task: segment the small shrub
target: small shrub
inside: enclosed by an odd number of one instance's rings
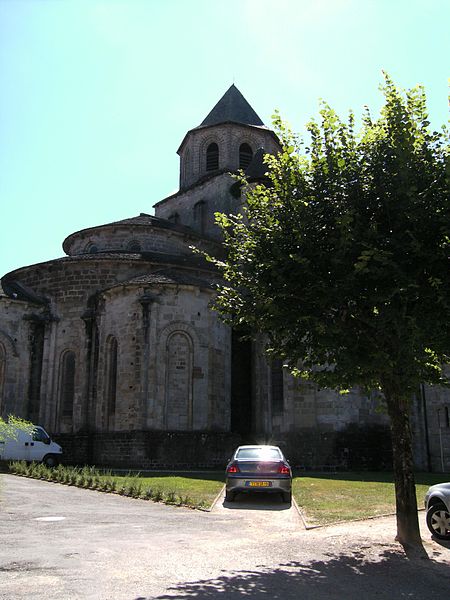
[[[195,502],[187,495],[185,496],[180,496],[182,505],[185,506],[191,507],[195,505]]]
[[[97,487],[97,488],[99,491],[108,492],[110,491],[110,480],[105,478],[101,480],[100,481]]]
[[[156,489],[154,492],[153,496],[153,500],[156,502],[161,502],[163,499],[163,493],[160,489]]]
[[[52,479],[59,482],[63,483],[64,482],[65,468],[61,465],[59,465],[53,469],[52,470]],[[41,467],[41,471],[43,465],[39,465]]]
[[[168,491],[166,495],[166,499],[165,501],[169,504],[176,504],[176,495],[175,491]]]
[[[111,484],[111,491],[114,492],[116,491],[117,487],[117,481],[113,478],[112,477]]]
[[[76,485],[79,487],[85,487],[85,479],[86,479],[85,475],[82,470],[77,476],[76,479]]]
[[[136,483],[133,479],[129,481],[125,484],[126,491],[125,495],[132,497],[133,497],[136,491]]]
[[[46,465],[40,464],[36,464],[34,467],[33,471],[34,477],[38,478],[39,479],[44,479],[46,475],[45,466]]]
[[[69,485],[76,485],[78,474],[78,473],[77,469],[73,468],[72,468],[69,474],[68,486]]]
[[[8,465],[9,471],[14,474],[18,474],[20,469],[20,461],[11,461]]]
[[[152,488],[146,488],[143,493],[142,498],[146,500],[151,500],[153,497],[154,493]]]
[[[127,495],[127,491],[128,487],[126,483],[126,482],[122,484],[117,488],[117,493],[121,495]]]
[[[140,498],[142,493],[142,484],[139,482],[138,481],[135,485],[135,487],[133,497],[136,498]]]

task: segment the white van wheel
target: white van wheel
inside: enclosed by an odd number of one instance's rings
[[[59,461],[58,460],[56,456],[51,454],[49,454],[44,457],[42,461],[47,467],[52,468],[57,466]]]

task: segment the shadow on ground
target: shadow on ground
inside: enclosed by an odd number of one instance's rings
[[[434,541],[435,542],[444,548],[449,549],[450,551],[450,539],[448,540],[443,540],[439,539],[433,535],[434,536],[431,536]],[[449,567],[450,569],[450,565],[449,563]]]
[[[390,546],[389,550],[382,550],[375,560],[368,560],[362,552],[355,552],[344,555],[329,555],[325,559],[309,563],[293,562],[282,564],[273,569],[265,569],[262,565],[260,570],[225,573],[217,579],[203,580],[183,583],[168,589],[166,593],[152,600],[194,599],[203,600],[209,599],[234,600],[241,598],[265,598],[276,600],[332,600],[389,599],[404,598],[422,600],[448,600],[450,585],[450,569],[448,564],[439,563],[433,560],[411,561]],[[144,597],[140,597],[135,600],[149,600]]]
[[[261,492],[252,494],[238,493],[233,502],[223,500],[223,507],[228,509],[241,510],[256,510],[279,511],[288,510],[291,508],[291,504],[283,502],[278,494]]]

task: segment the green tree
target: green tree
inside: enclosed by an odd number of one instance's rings
[[[266,156],[268,184],[252,186],[242,180],[248,194],[242,215],[215,215],[223,233],[228,258],[215,261],[226,281],[218,293],[216,307],[231,325],[244,324],[268,337],[268,352],[285,358],[294,373],[325,387],[344,389],[356,386],[382,391],[390,420],[393,446],[397,515],[397,539],[409,554],[423,553],[418,523],[410,423],[410,402],[420,383],[449,384],[441,366],[449,361],[450,307],[449,261],[450,251],[450,223],[448,134],[445,128],[439,133],[430,131],[424,90],[420,86],[403,93],[386,75],[383,90],[385,101],[379,118],[374,120],[366,109],[360,134],[355,135],[353,114],[344,123],[328,105],[322,104],[320,123],[312,122],[308,125],[311,143],[306,149],[275,114],[274,122],[283,146],[279,156]]]
[[[8,439],[17,439],[17,432],[20,430],[30,433],[35,429],[33,424],[27,421],[13,415],[9,415],[7,421],[0,417],[0,442],[4,442]]]

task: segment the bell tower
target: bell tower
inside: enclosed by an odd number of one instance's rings
[[[265,126],[263,122],[234,84],[226,92],[200,124],[187,132],[178,150],[180,158],[180,191],[155,205],[156,216],[168,219],[178,224],[185,225],[208,237],[219,238],[219,232],[214,221],[214,212],[238,212],[241,202],[240,194],[233,185],[235,182],[229,173],[236,173],[239,169],[255,171],[255,161],[262,169],[262,154],[267,153],[276,153],[281,149],[276,134]]]
[[[274,133],[265,127],[263,122],[235,85],[233,84],[213,108],[200,125],[188,132],[185,136],[178,150],[180,158],[180,190],[185,189],[205,177],[214,175],[220,172],[236,172],[240,167],[244,169],[249,166],[253,156],[260,147],[264,147],[267,153],[272,151],[277,139]]]

